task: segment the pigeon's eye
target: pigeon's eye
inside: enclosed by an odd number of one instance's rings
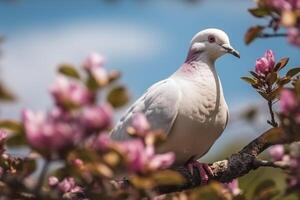
[[[208,36],[208,39],[209,43],[214,43],[216,41],[214,36],[210,36],[212,35]]]

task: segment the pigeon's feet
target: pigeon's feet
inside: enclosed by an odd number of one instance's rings
[[[201,185],[204,185],[208,183],[209,179],[213,174],[212,170],[211,169],[208,165],[208,164],[197,162],[199,161],[194,160],[190,160],[186,165],[189,171],[193,176],[194,174],[194,170],[198,170],[198,174],[200,175],[201,181]]]

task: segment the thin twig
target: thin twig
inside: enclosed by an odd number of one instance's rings
[[[258,37],[261,38],[265,38],[280,37],[287,37],[287,34],[285,33],[275,33],[271,34],[265,33],[260,34]]]
[[[271,121],[268,121],[268,123],[274,127],[278,127],[278,123],[276,122],[274,113],[273,108],[273,103],[270,99],[268,102],[268,106],[271,117]]]

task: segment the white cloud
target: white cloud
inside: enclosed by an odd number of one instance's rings
[[[46,90],[54,78],[55,70],[58,64],[64,62],[69,62],[79,64],[87,54],[94,51],[102,53],[108,58],[109,62],[114,64],[119,63],[118,65],[127,62],[135,62],[149,58],[153,59],[154,56],[159,54],[165,45],[166,40],[161,33],[143,26],[119,22],[101,23],[97,22],[88,24],[84,23],[78,23],[65,26],[65,25],[31,28],[24,30],[19,30],[18,33],[7,35],[7,39],[3,47],[4,55],[1,61],[1,71],[6,82],[21,98],[21,103],[13,108],[13,110],[26,106],[36,109],[43,108],[49,104],[49,97]],[[16,116],[10,112],[12,108],[5,109],[1,108],[2,115]]]

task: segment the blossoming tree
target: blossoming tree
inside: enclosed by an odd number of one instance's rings
[[[96,53],[89,55],[79,68],[69,65],[63,65],[58,68],[58,74],[57,78],[50,88],[50,93],[53,100],[53,107],[46,111],[33,111],[29,109],[22,110],[19,121],[0,119],[0,199],[148,199],[249,199],[238,185],[238,178],[258,168],[263,167],[279,168],[286,173],[286,186],[283,193],[279,193],[274,182],[269,180],[256,184],[253,199],[261,200],[274,198],[281,199],[293,193],[299,199],[300,191],[300,146],[298,142],[300,138],[300,67],[288,67],[288,58],[276,59],[272,50],[267,50],[264,55],[256,60],[255,65],[249,76],[242,77],[265,101],[270,115],[266,122],[272,127],[247,145],[243,149],[226,159],[209,164],[212,172],[208,184],[202,185],[201,176],[196,173],[191,174],[189,170],[185,167],[170,168],[175,158],[173,151],[158,155],[154,149],[165,140],[164,134],[151,128],[145,116],[140,113],[135,115],[131,125],[127,129],[128,133],[132,136],[132,140],[121,142],[112,141],[108,134],[113,125],[113,118],[114,110],[126,104],[129,98],[126,87],[119,83],[120,72],[114,71],[108,71],[105,67],[105,59],[100,55]],[[287,36],[291,45],[299,46],[300,42],[300,13],[300,0],[259,0],[256,8],[248,10],[256,17],[270,17],[269,26],[258,26],[250,28],[245,37],[245,42],[249,43],[258,37],[263,38],[268,37]],[[24,157],[16,157],[6,149],[21,146],[30,149],[30,153]],[[12,99],[10,93],[0,87],[0,98],[8,100]],[[259,158],[260,154],[269,147],[270,159],[266,160]],[[287,28],[287,33],[277,33],[279,27]],[[274,33],[264,33],[270,27]],[[282,73],[283,68],[288,68],[287,73]],[[279,101],[279,109],[273,107]]]

